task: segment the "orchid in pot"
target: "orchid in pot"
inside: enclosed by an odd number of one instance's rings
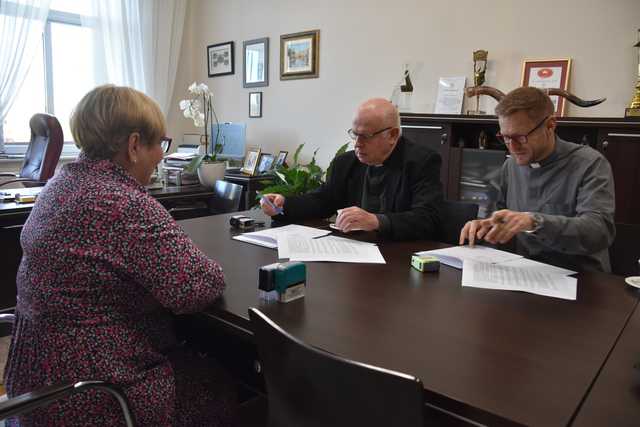
[[[215,147],[209,155],[209,149],[210,137],[209,133],[211,124],[214,120],[217,126],[218,122],[217,116],[213,107],[213,95],[207,85],[203,83],[198,84],[194,82],[188,88],[191,98],[180,101],[179,106],[182,111],[184,116],[191,119],[196,127],[204,127],[204,135],[201,135],[201,144],[204,145],[204,154],[196,156],[186,168],[186,170],[192,173],[197,172],[201,184],[208,187],[213,187],[216,180],[223,179],[226,166],[225,162],[217,161],[217,155],[223,150],[223,144],[219,140],[219,127],[216,126],[217,132],[213,141]]]

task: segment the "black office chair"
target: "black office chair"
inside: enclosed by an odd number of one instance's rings
[[[477,204],[465,202],[445,200],[442,206],[441,216],[442,220],[441,229],[441,234],[440,238],[443,243],[454,245],[458,245],[460,232],[466,222],[477,218],[479,206]]]
[[[640,225],[634,224],[616,223],[616,237],[609,249],[609,253],[611,268],[611,273],[624,276],[635,276],[640,274],[638,261],[640,260],[640,249],[638,246],[638,238],[640,238]]]
[[[51,115],[50,114],[35,114],[30,120],[29,124],[31,131],[31,137],[20,172],[16,173],[0,173],[0,177],[9,177],[16,178],[3,182],[0,186],[18,182],[26,186],[42,186],[53,176],[60,157],[64,142],[63,132],[59,122],[56,117]]]
[[[269,426],[274,427],[287,426],[324,427],[329,426],[336,427],[361,425],[370,427],[383,426],[419,427],[423,425],[423,389],[421,381],[414,377],[346,359],[310,346],[290,335],[257,309],[249,308],[249,316],[265,378],[268,400]]]
[[[19,415],[33,410],[39,407],[44,406],[62,398],[91,389],[96,389],[101,390],[110,394],[117,400],[122,410],[125,422],[128,427],[135,427],[136,423],[130,408],[130,404],[125,394],[119,386],[105,381],[81,381],[77,382],[45,386],[36,391],[27,393],[4,400],[0,401],[0,420]],[[0,323],[8,323],[13,324],[15,320],[15,314],[0,314]]]
[[[223,213],[238,212],[241,201],[243,186],[222,180],[217,180],[214,187],[215,196],[210,203],[211,211],[216,214]]]

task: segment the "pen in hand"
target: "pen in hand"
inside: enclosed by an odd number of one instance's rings
[[[262,195],[261,198],[261,202],[265,203],[266,204],[273,209],[276,213],[277,214],[283,214],[283,209],[282,207],[278,207],[268,198],[264,195]]]

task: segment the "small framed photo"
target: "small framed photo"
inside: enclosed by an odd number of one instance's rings
[[[282,167],[284,164],[288,154],[288,151],[280,151],[275,161],[274,168]]]
[[[243,42],[243,87],[247,88],[268,86],[269,62],[269,38],[263,38]]]
[[[523,63],[522,72],[522,80],[521,85],[535,87],[542,89],[549,88],[557,88],[567,90],[570,75],[571,59],[549,59],[535,60],[525,59]],[[557,96],[551,96],[551,99],[554,104],[556,115],[563,116],[565,111],[565,99]]]
[[[261,150],[260,148],[254,148],[247,151],[244,162],[242,169],[241,167],[241,172],[249,175],[253,175],[255,174],[260,156]]]
[[[207,46],[208,70],[208,76],[213,77],[234,74],[234,44],[233,40],[228,42],[220,43]]]
[[[311,78],[317,78],[319,75],[319,49],[320,29],[296,33],[281,35],[280,40],[280,79],[285,80]]]
[[[262,174],[263,173],[270,171],[273,165],[274,161],[274,156],[271,154],[265,153],[261,155],[259,164],[258,169],[258,173]]]
[[[258,118],[262,117],[262,92],[249,92],[249,118]]]

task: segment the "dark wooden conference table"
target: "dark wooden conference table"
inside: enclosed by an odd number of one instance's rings
[[[223,266],[227,284],[225,294],[213,307],[195,317],[199,322],[235,330],[238,337],[251,340],[247,308],[257,306],[286,330],[310,344],[341,356],[416,376],[423,381],[426,403],[482,424],[493,425],[537,425],[552,426],[571,425],[577,419],[580,425],[588,425],[588,411],[598,414],[602,408],[609,408],[606,395],[616,390],[616,374],[632,376],[633,372],[613,372],[605,363],[613,349],[612,358],[640,359],[637,342],[640,331],[639,313],[631,318],[638,303],[638,293],[626,285],[621,277],[598,273],[578,275],[578,301],[568,301],[518,292],[488,290],[461,287],[461,271],[445,266],[437,273],[421,273],[409,267],[412,252],[445,246],[434,242],[384,242],[379,245],[387,265],[307,262],[308,280],[305,298],[286,304],[260,301],[257,294],[258,267],[277,261],[277,251],[233,240],[227,214],[181,221],[181,225],[201,249]],[[638,425],[640,418],[640,397],[636,394],[621,403],[626,411],[637,415],[625,420],[627,425]],[[634,332],[622,333],[629,319]],[[259,218],[260,212],[250,210],[249,215]],[[600,369],[610,380],[599,378]],[[226,341],[213,345],[226,346]]]

